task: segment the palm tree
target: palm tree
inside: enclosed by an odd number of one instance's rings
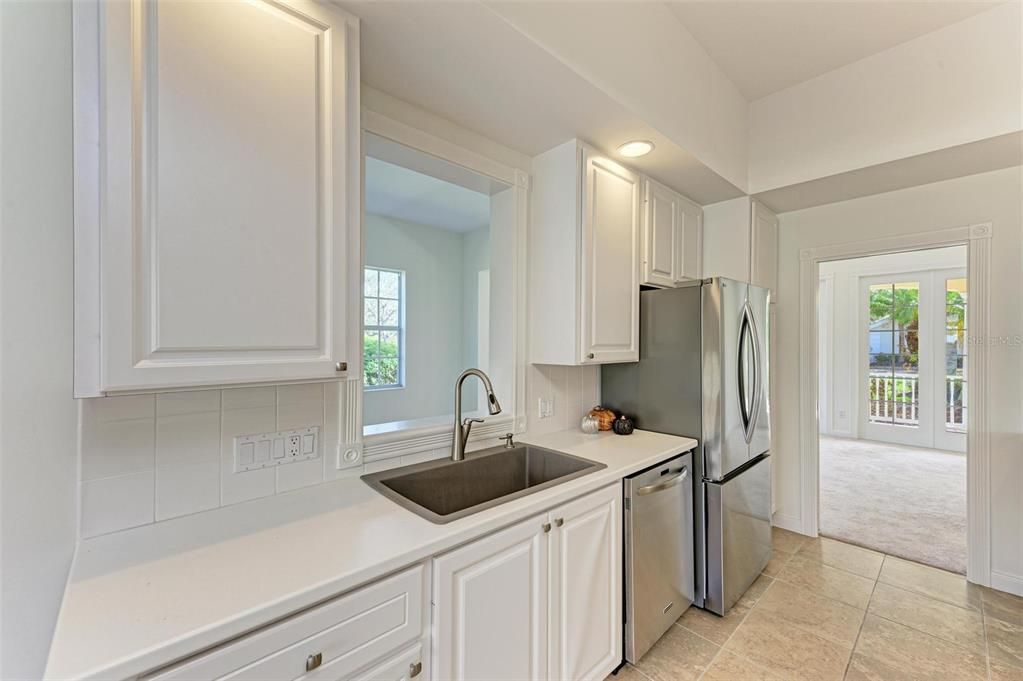
[[[915,364],[919,348],[918,334],[919,320],[919,289],[893,286],[871,289],[869,303],[871,319],[876,321],[887,317],[891,320],[893,330],[898,331],[898,356],[905,357],[908,364]]]

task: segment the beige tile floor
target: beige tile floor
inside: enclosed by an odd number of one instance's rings
[[[611,681],[916,681],[1023,681],[1023,598],[968,584],[962,576],[829,539],[810,539],[775,527],[774,540],[775,555],[759,579],[724,618],[691,607],[637,665],[624,667]]]

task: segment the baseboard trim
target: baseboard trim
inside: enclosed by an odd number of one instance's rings
[[[1023,576],[1019,576],[992,570],[991,573],[991,587],[998,590],[1014,594],[1019,596],[1023,596]]]
[[[774,513],[772,519],[772,525],[779,528],[802,534],[807,534],[804,530],[802,520],[797,516],[786,514]]]

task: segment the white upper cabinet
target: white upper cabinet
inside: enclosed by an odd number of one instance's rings
[[[710,277],[725,277],[748,282],[772,291],[772,301],[776,301],[779,224],[778,217],[760,203],[747,196],[710,205],[704,207],[703,251],[703,275]]]
[[[76,391],[77,396],[206,385],[313,380],[345,376],[343,362],[358,370],[360,358],[350,351],[357,327],[360,272],[359,191],[358,26],[354,19],[331,5],[308,1],[128,2],[79,3],[75,5]]]
[[[751,260],[750,283],[768,289],[775,293],[777,289],[779,221],[776,215],[760,203],[754,200],[751,209]]]
[[[642,177],[574,139],[533,159],[532,217],[529,240],[529,307],[532,333],[530,359],[533,363],[570,365],[638,361],[639,263],[641,184]]]
[[[671,288],[688,279],[697,279],[701,276],[703,212],[700,206],[653,180],[645,179],[644,184],[643,229],[641,263],[642,285]]]

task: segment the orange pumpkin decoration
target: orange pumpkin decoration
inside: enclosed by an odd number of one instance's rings
[[[589,415],[597,420],[600,431],[608,431],[612,430],[613,424],[616,416],[614,412],[609,409],[604,408],[598,405],[589,412]]]

